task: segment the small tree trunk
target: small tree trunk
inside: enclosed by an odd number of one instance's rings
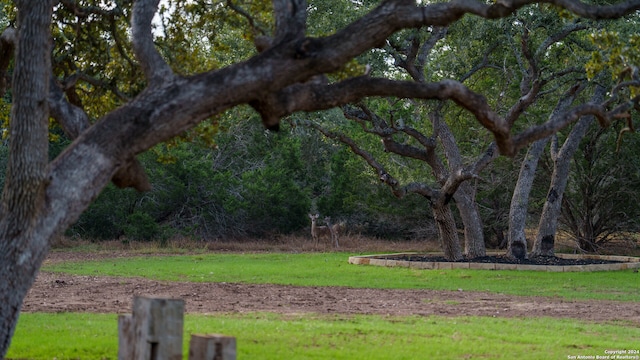
[[[461,249],[454,218],[450,207],[448,204],[444,205],[437,205],[435,203],[432,207],[435,221],[440,234],[441,246],[444,252],[444,257],[448,260],[454,261],[461,260],[463,256]]]
[[[455,202],[460,214],[464,227],[465,249],[465,257],[470,258],[482,257],[486,255],[486,248],[484,240],[483,227],[483,223],[478,211],[473,190],[469,182],[463,182],[454,195]]]
[[[525,233],[529,197],[539,159],[549,139],[545,138],[534,143],[530,146],[522,163],[517,182],[512,197],[509,216],[509,230],[507,250],[507,257],[514,259],[523,259],[527,258],[527,243]]]
[[[453,195],[464,226],[465,250],[465,255],[470,258],[480,257],[486,255],[486,249],[484,241],[483,224],[479,214],[475,200],[475,194],[474,190],[468,181],[464,181],[458,188]],[[460,151],[454,136],[447,124],[441,117],[440,114],[434,113],[431,117],[433,125],[436,130],[444,149],[448,164],[452,171],[463,167]],[[437,177],[443,177],[433,165],[434,172]],[[445,169],[439,169],[441,173]]]
[[[558,216],[559,218],[563,193],[566,182],[555,176],[548,193],[539,222],[538,231],[530,256],[554,256],[555,236],[557,230]]]

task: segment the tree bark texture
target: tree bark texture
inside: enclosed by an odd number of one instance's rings
[[[475,193],[473,188],[468,181],[464,181],[458,187],[453,196],[464,226],[464,233],[465,255],[470,258],[480,257],[486,255],[486,248],[484,240],[483,227],[482,219],[479,214],[475,198]],[[451,173],[461,171],[463,167],[462,157],[458,146],[452,132],[445,122],[437,115],[433,115],[432,119],[436,133],[440,139],[443,146]],[[442,177],[442,174],[436,175]]]
[[[529,200],[529,196],[533,183],[538,162],[550,138],[546,138],[535,142],[530,147],[521,165],[518,179],[512,196],[509,214],[508,244],[507,249],[507,257],[514,259],[523,259],[527,258],[528,245],[526,239],[525,232]]]
[[[486,248],[484,239],[482,218],[480,216],[475,199],[474,192],[469,181],[462,183],[454,195],[454,199],[464,226],[464,245],[465,243],[464,253],[467,258],[481,257],[486,255]]]
[[[48,161],[48,108],[47,104],[50,64],[50,30],[53,4],[49,1],[26,1],[15,1],[19,9],[20,28],[18,32],[13,79],[12,83],[14,100],[11,111],[10,138],[10,154],[1,207],[0,234],[0,305],[0,358],[4,358],[17,322],[23,300],[32,284],[49,248],[48,235],[36,231],[34,227],[42,216],[45,202],[45,188],[48,182],[46,170]]]
[[[454,217],[449,204],[439,205],[435,203],[432,207],[434,217],[439,233],[441,242],[441,248],[443,249],[445,258],[452,261],[461,260],[463,257]]]
[[[555,239],[559,218],[561,214],[562,198],[567,184],[571,160],[589,127],[595,121],[592,116],[586,116],[578,121],[561,147],[554,159],[554,166],[549,189],[543,208],[538,227],[535,241],[530,256],[554,256]],[[599,102],[604,98],[606,90],[598,85],[592,99]]]

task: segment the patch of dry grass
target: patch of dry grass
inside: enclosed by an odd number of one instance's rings
[[[185,237],[175,237],[167,241],[163,246],[158,242],[148,242],[115,240],[103,241],[93,241],[61,237],[53,245],[53,250],[69,250],[101,252],[124,252],[132,254],[142,254],[157,253],[176,254],[210,252],[326,252],[377,253],[413,252],[426,252],[441,251],[438,240],[434,238],[425,240],[394,240],[366,237],[359,234],[348,234],[340,237],[339,241],[340,247],[335,249],[329,238],[321,238],[317,245],[310,236],[296,235],[275,235],[267,239],[245,238],[236,238],[204,240],[196,240]],[[609,243],[601,250],[600,254],[613,255],[640,256],[638,234],[623,234]],[[568,235],[560,233],[556,240],[556,252],[561,253],[576,253],[576,244]],[[536,234],[530,229],[526,234],[531,246]]]
[[[309,237],[295,235],[277,236],[267,239],[245,238],[216,239],[207,241],[190,239],[185,237],[176,237],[171,239],[163,246],[158,242],[148,242],[113,240],[101,241],[93,241],[78,239],[61,238],[53,245],[53,249],[60,250],[116,251],[123,251],[142,254],[147,253],[182,253],[215,252],[330,252],[338,251],[360,253],[358,252],[376,253],[439,251],[437,239],[423,240],[390,240],[365,237],[359,234],[343,236],[339,240],[340,247],[336,249],[328,238],[323,239],[317,244]]]

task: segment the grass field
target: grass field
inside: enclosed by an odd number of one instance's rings
[[[640,286],[639,275],[629,270],[624,271],[561,273],[525,271],[461,270],[420,270],[404,268],[389,268],[349,265],[347,261],[350,253],[249,253],[245,254],[207,254],[157,257],[151,256],[122,258],[96,261],[59,263],[45,266],[43,271],[62,272],[80,275],[94,275],[131,277],[138,276],[158,280],[204,282],[235,282],[261,284],[265,283],[304,286],[343,286],[363,288],[420,289],[482,291],[525,296],[554,296],[570,299],[590,299],[632,301],[640,301]]]
[[[604,355],[606,349],[637,349],[640,329],[629,326],[620,326],[545,318],[531,319],[519,319],[464,317],[410,317],[285,315],[254,313],[227,315],[187,315],[185,319],[185,355],[187,350],[188,335],[194,333],[223,333],[236,335],[239,359],[450,359],[566,359],[570,356],[589,356]],[[117,359],[117,323],[115,315],[95,314],[22,314],[9,354],[8,359]]]
[[[418,316],[395,317],[374,315],[288,315],[266,313],[187,315],[185,319],[185,352],[190,333],[226,333],[238,338],[238,359],[567,359],[573,356],[605,356],[605,349],[639,349],[640,329],[630,323],[594,323],[570,319]],[[459,270],[434,271],[349,265],[346,260],[350,253],[270,253],[222,254],[203,253],[194,255],[168,256],[146,256],[47,264],[42,271],[101,276],[143,277],[173,281],[266,283],[305,286],[343,286],[369,288],[412,289],[441,289],[492,292],[527,296],[557,296],[569,299],[591,299],[629,301],[640,301],[640,282],[637,274],[630,271],[571,273]],[[26,313],[21,316],[7,359],[117,359],[117,323],[115,314],[60,313],[56,314]]]

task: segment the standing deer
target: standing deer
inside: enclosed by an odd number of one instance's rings
[[[331,218],[327,216],[326,218],[325,216],[325,222],[330,232],[332,240],[335,244],[335,248],[339,248],[338,237],[340,229],[340,224],[331,224]]]
[[[327,226],[317,225],[317,219],[319,218],[319,214],[309,214],[309,218],[310,218],[312,223],[311,226],[311,234],[313,239],[316,243],[316,247],[319,243],[320,236],[325,236],[333,238],[331,229]],[[326,218],[325,221],[326,223]]]

